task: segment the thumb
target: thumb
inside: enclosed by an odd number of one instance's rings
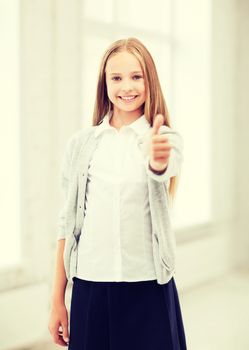
[[[67,324],[63,324],[63,338],[65,342],[68,342],[69,341],[68,328]]]
[[[154,135],[158,134],[158,132],[161,125],[162,127],[164,120],[164,118],[162,114],[157,114],[154,119],[153,122],[152,131],[152,135]]]

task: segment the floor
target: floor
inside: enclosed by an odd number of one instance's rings
[[[179,294],[184,323],[187,342],[188,350],[249,350],[249,344],[249,271],[236,270],[229,276],[224,276],[224,278],[215,280],[207,284],[201,285],[194,289],[189,290]],[[41,344],[31,348],[19,349],[20,350],[46,350],[67,349],[67,347],[61,347],[50,342]]]
[[[186,291],[182,296],[180,294],[182,311],[184,317],[185,331],[187,339],[188,350],[249,350],[249,344],[249,271],[235,270],[234,273],[221,279],[215,280],[208,284],[201,285],[193,290]]]

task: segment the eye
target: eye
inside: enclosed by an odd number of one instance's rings
[[[117,76],[115,76],[111,78],[112,80],[116,81],[121,77]],[[117,78],[117,79],[116,80],[116,78]]]
[[[134,75],[133,79],[134,78],[137,78],[134,80],[137,80],[143,77],[140,75]]]

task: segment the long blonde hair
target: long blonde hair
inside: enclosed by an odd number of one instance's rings
[[[164,117],[164,125],[171,127],[170,119],[166,103],[162,91],[155,64],[151,55],[145,46],[137,38],[131,37],[130,38],[117,40],[108,47],[102,58],[99,69],[96,96],[93,115],[93,126],[98,125],[105,115],[110,113],[113,108],[112,104],[107,95],[106,77],[105,70],[108,59],[119,52],[126,51],[134,55],[140,63],[143,73],[145,82],[146,94],[146,99],[143,108],[143,112],[151,127],[153,126],[153,120],[157,114],[162,114]],[[170,177],[169,193],[172,205],[178,182],[178,176]]]

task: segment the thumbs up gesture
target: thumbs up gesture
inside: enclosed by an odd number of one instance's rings
[[[160,136],[159,131],[160,126],[162,126],[164,121],[164,117],[160,114],[157,114],[153,122],[153,126],[152,128],[149,149],[150,159],[149,164],[152,171],[161,172],[163,173],[166,168],[167,168],[168,160],[170,155],[170,151],[172,147],[169,143],[167,138],[166,135],[161,134]]]

